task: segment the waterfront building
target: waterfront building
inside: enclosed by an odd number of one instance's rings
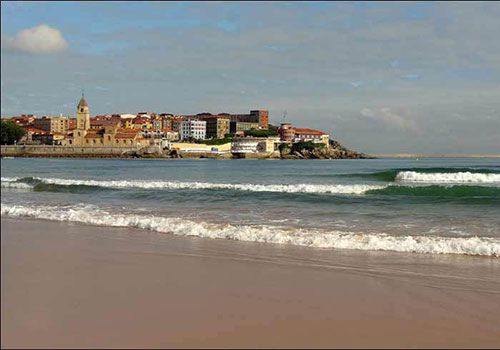
[[[162,129],[162,118],[157,116],[156,116],[150,120],[152,130],[153,129]]]
[[[165,139],[171,141],[175,141],[179,139],[179,133],[167,128],[163,128],[165,129],[150,129],[144,130],[143,129],[142,134],[144,138],[155,139]]]
[[[231,121],[230,124],[230,133],[235,134],[238,132],[243,131],[247,131],[253,129],[258,129],[260,128],[259,123],[255,122],[249,122],[235,121]]]
[[[101,118],[95,117],[97,118],[91,118],[90,123],[90,128],[93,129],[99,129],[106,126],[113,126],[120,127],[121,125],[121,120],[119,119],[114,118],[110,117],[105,118]]]
[[[25,128],[28,127],[32,126],[33,123],[36,118],[36,116],[32,115],[23,115],[19,116],[7,118],[4,119],[13,122],[17,125]]]
[[[278,151],[279,144],[281,143],[279,137],[234,137],[232,144],[231,152],[235,154],[261,153],[265,153],[269,154],[273,152]]]
[[[179,132],[181,140],[192,139],[200,139],[202,140],[206,138],[206,121],[191,119],[193,120],[185,120],[180,123],[180,128]]]
[[[30,127],[25,127],[25,134],[19,142],[19,144],[42,144],[46,145],[59,144],[64,140],[65,135],[60,133],[54,132],[56,133],[50,133],[47,131]]]
[[[293,141],[294,142],[306,142],[323,143],[327,145],[328,147],[329,141],[329,135],[321,131],[313,129],[307,128],[295,128],[295,135]]]
[[[218,116],[210,116],[203,119],[206,123],[206,139],[220,139],[224,138],[226,134],[230,133],[230,119],[220,115]]]
[[[308,128],[298,128],[294,127],[291,123],[282,123],[278,131],[281,141],[289,143],[304,142],[323,143],[328,147],[330,136],[322,131]]]
[[[68,131],[70,131],[76,129],[77,122],[76,118],[69,118],[68,121]]]
[[[67,139],[63,140],[62,144],[67,146],[116,147],[133,147],[146,146],[150,144],[150,140],[143,138],[140,130],[121,128],[116,124],[105,125],[98,128],[92,129],[91,128],[89,107],[83,95],[77,107],[77,120],[75,129],[68,133]]]
[[[279,126],[281,127],[278,130],[278,134],[280,135],[281,141],[286,142],[292,142],[295,136],[295,130],[292,124],[290,123],[283,123]]]
[[[143,129],[141,130],[147,129],[151,129],[152,127],[151,121],[149,118],[142,116],[138,117],[137,117],[132,120],[132,128],[137,129]]]
[[[43,130],[49,133],[55,133],[53,132],[64,134],[68,131],[68,118],[64,117],[46,116],[40,118],[35,118],[32,123],[32,126],[37,129]]]
[[[120,127],[122,128],[126,128],[128,129],[134,127],[132,126],[132,122],[137,116],[134,114],[114,114],[113,117],[117,118],[117,120],[119,116],[120,122]]]
[[[169,145],[169,149],[174,150],[185,153],[205,153],[222,154],[231,152],[231,141],[224,144],[218,145],[210,145],[199,143],[190,143],[182,142],[172,143],[172,141]]]
[[[268,129],[269,114],[267,110],[253,110],[248,114],[238,114],[220,113],[216,116],[229,119],[231,123],[232,122],[252,123],[256,123],[257,125],[256,129]],[[212,113],[204,112],[196,115],[185,115],[184,117],[188,119],[193,119],[204,120],[209,117],[213,117]]]
[[[77,124],[76,128],[80,130],[88,130],[90,127],[90,116],[89,107],[84,97],[83,93],[82,96],[77,106]]]
[[[230,114],[229,117],[232,123],[233,122],[250,123],[254,123],[258,124],[256,129],[268,129],[268,110],[253,110],[248,114]]]
[[[42,135],[46,135],[50,134],[46,131],[32,127],[28,127],[30,126],[24,128],[25,132],[25,134],[21,139],[18,144],[24,144],[41,143],[42,138],[43,139]]]
[[[171,126],[172,130],[180,133],[180,131],[181,123],[184,121],[188,119],[184,117],[173,117],[171,120]]]

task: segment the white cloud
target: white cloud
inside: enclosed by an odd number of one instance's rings
[[[403,130],[414,130],[416,126],[414,121],[410,119],[406,118],[399,113],[388,107],[384,107],[376,109],[365,108],[360,111],[361,115],[366,118],[377,121],[382,122],[385,124],[396,127]]]
[[[13,37],[8,37],[2,38],[2,46],[7,49],[35,54],[46,54],[58,52],[65,50],[68,46],[68,44],[59,30],[44,24],[42,24],[35,27],[26,29],[20,31]]]

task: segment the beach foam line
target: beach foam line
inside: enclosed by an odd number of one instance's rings
[[[428,236],[393,236],[382,233],[378,234],[368,234],[351,232],[292,229],[265,225],[259,226],[220,224],[193,221],[180,218],[173,218],[122,213],[110,213],[96,206],[85,205],[71,206],[36,206],[1,204],[1,215],[13,217],[28,217],[48,220],[72,222],[103,226],[137,228],[182,236],[192,236],[216,239],[224,239],[253,242],[284,244],[322,248],[369,250],[441,254],[479,255],[483,256],[500,257],[500,239],[484,237],[450,237]]]
[[[32,185],[40,183],[64,186],[88,186],[118,189],[136,188],[145,189],[219,189],[260,192],[310,193],[343,194],[361,195],[370,190],[382,189],[387,185],[347,184],[248,184],[211,183],[201,182],[184,182],[162,181],[126,180],[120,181],[61,179],[55,178],[26,177],[26,178],[2,178],[2,187],[4,187],[4,183],[26,183]],[[5,187],[12,186],[7,184]]]
[[[412,171],[401,171],[396,176],[395,181],[398,182],[429,183],[450,184],[463,183],[500,184],[500,174],[494,173],[481,173],[465,172],[443,173],[432,173]]]

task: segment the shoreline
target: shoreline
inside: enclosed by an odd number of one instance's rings
[[[2,259],[2,347],[253,347],[495,347],[500,345],[498,304],[500,300],[500,265],[497,259],[465,256],[443,256],[367,251],[334,250],[176,236],[137,229],[113,228],[51,221],[1,217]]]
[[[195,156],[189,155],[183,155],[183,157],[146,156],[141,156],[137,157],[131,156],[103,155],[87,155],[75,154],[74,156],[62,155],[38,155],[31,154],[27,155],[6,156],[2,155],[1,154],[0,159],[31,158],[69,159],[128,159],[145,160],[149,159],[156,160],[200,159],[223,160],[240,160],[244,159],[257,160],[348,160],[371,159],[409,159],[413,158],[430,159],[444,159],[448,158],[465,159],[484,159],[488,158],[493,159],[500,159],[500,155],[380,155],[379,154],[364,158],[340,158],[322,159],[310,158],[306,159],[300,158],[285,158],[264,156],[241,158],[243,157],[232,157],[212,155]]]

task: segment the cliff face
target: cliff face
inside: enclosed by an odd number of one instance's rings
[[[283,159],[363,159],[374,158],[368,155],[350,150],[346,148],[336,141],[330,139],[330,147],[327,147],[319,145],[315,145],[310,143],[301,143],[295,144],[290,147],[280,147],[280,158]]]

